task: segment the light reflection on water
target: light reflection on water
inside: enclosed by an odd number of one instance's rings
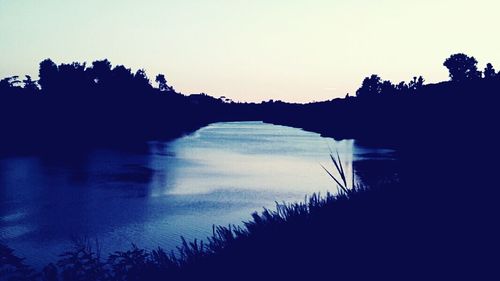
[[[0,159],[0,242],[9,245],[21,256],[26,256],[28,263],[38,266],[55,260],[59,254],[70,246],[72,238],[81,237],[97,238],[104,253],[129,248],[132,242],[141,247],[152,248],[159,246],[172,249],[179,243],[181,234],[189,239],[205,237],[211,233],[213,224],[236,224],[249,219],[252,212],[267,207],[273,207],[275,201],[286,202],[302,201],[306,195],[316,192],[336,191],[335,187],[320,165],[334,169],[329,159],[330,149],[338,150],[347,174],[351,176],[353,161],[366,158],[390,156],[390,150],[359,147],[353,140],[337,141],[298,129],[255,122],[233,122],[212,124],[190,135],[168,142],[151,142],[147,152],[131,152],[100,150],[82,155],[67,157],[19,157]]]

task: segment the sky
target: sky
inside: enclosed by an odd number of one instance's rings
[[[0,77],[29,74],[37,77],[39,62],[48,57],[57,63],[86,62],[107,58],[115,65],[122,64],[136,70],[143,67],[153,81],[156,74],[164,72],[170,85],[186,94],[203,92],[217,97],[224,96],[240,101],[281,100],[295,102],[320,101],[354,94],[364,78],[374,73],[394,82],[407,81],[416,75],[423,75],[427,83],[448,80],[448,72],[442,64],[451,54],[461,52],[475,56],[481,69],[489,62],[500,68],[500,44],[498,16],[500,9],[500,1],[493,0],[251,0],[48,0],[0,0]]]

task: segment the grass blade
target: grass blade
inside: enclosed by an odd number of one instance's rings
[[[328,174],[338,185],[347,195],[348,191],[335,177],[335,176],[332,175],[324,166],[320,164],[321,166]]]

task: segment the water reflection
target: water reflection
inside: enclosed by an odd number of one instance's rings
[[[132,243],[142,247],[152,248],[159,245],[171,249],[178,244],[180,235],[190,238],[203,237],[210,234],[212,224],[222,224],[237,223],[250,218],[250,213],[263,207],[273,207],[275,201],[302,201],[305,195],[317,192],[336,191],[333,183],[321,168],[320,163],[334,170],[329,157],[330,149],[338,150],[348,176],[352,175],[353,165],[372,165],[374,160],[379,167],[382,159],[390,159],[392,151],[360,147],[353,140],[335,141],[298,129],[255,122],[214,123],[188,136],[169,142],[150,142],[148,151],[136,151],[132,152],[101,150],[65,157],[14,157],[0,159],[0,241],[14,248],[20,255],[28,257],[28,263],[39,265],[52,260],[71,244],[71,237],[82,236],[99,239],[103,253],[126,248]],[[357,176],[368,178],[374,176],[361,173]]]

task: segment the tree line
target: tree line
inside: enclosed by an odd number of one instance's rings
[[[496,72],[492,64],[488,63],[483,71],[479,71],[475,57],[459,53],[449,56],[442,64],[448,69],[450,81],[426,85],[423,76],[415,76],[408,82],[393,83],[375,74],[365,78],[355,96],[305,104],[297,104],[275,101],[256,103],[238,103],[224,97],[215,98],[205,94],[183,95],[169,85],[164,74],[155,75],[156,87],[142,68],[134,72],[123,65],[113,66],[107,59],[95,61],[89,65],[77,62],[58,65],[48,58],[40,63],[38,81],[27,75],[22,79],[17,76],[8,77],[0,80],[0,129],[2,133],[0,150],[30,145],[45,146],[57,140],[69,140],[83,144],[108,143],[112,145],[138,142],[152,139],[177,137],[183,133],[195,130],[212,122],[258,120],[302,128],[340,138],[381,139],[394,143],[407,131],[417,132],[416,127],[425,135],[439,121],[445,122],[444,116],[456,116],[454,120],[447,120],[450,124],[462,118],[463,112],[482,111],[481,107],[488,108],[497,103],[484,101],[472,108],[474,102],[479,103],[478,92],[491,99],[500,88],[500,73]]]
[[[39,65],[39,80],[35,80],[29,75],[25,75],[25,79],[20,80],[20,76],[11,76],[0,80],[0,93],[5,92],[17,92],[21,89],[31,93],[42,91],[51,94],[64,93],[68,95],[85,92],[90,95],[93,92],[106,92],[109,94],[117,93],[134,92],[134,93],[151,91],[153,87],[144,69],[139,69],[134,73],[131,69],[121,65],[112,66],[111,62],[107,59],[94,61],[90,66],[79,62],[56,64],[50,59],[45,59]],[[161,92],[170,93],[177,93],[173,87],[168,85],[166,78],[164,74],[159,74],[155,77],[155,81],[158,85],[157,89]]]
[[[443,64],[448,70],[451,81],[458,83],[476,80],[483,78],[489,80],[497,78],[500,78],[500,72],[497,73],[491,63],[487,63],[484,71],[479,71],[477,65],[478,61],[472,56],[461,53],[456,53],[447,58]],[[408,83],[404,81],[394,85],[390,80],[383,80],[378,75],[374,74],[363,80],[361,87],[356,92],[356,96],[361,98],[379,96],[377,95],[389,96],[399,94],[409,94],[418,92],[424,85],[425,80],[422,76],[414,77]]]
[[[156,89],[152,84],[144,69],[140,69],[135,72],[122,65],[113,66],[108,59],[94,61],[90,66],[79,62],[56,64],[50,59],[44,59],[39,66],[39,80],[35,80],[28,74],[23,80],[18,76],[6,77],[0,80],[0,93],[18,92],[32,93],[45,92],[53,94],[62,93],[68,96],[74,96],[78,93],[84,93],[88,95],[98,92],[105,92],[108,96],[118,92],[122,97],[127,93],[137,94],[156,90],[162,93],[177,93],[173,87],[169,85],[164,74],[155,75]],[[415,76],[408,82],[402,81],[396,84],[388,80],[384,80],[375,73],[363,79],[361,87],[356,91],[356,97],[371,97],[379,95],[388,96],[399,94],[409,94],[417,92],[424,86],[425,80],[422,76]],[[450,55],[443,64],[448,70],[451,81],[460,83],[461,82],[479,79],[491,79],[500,78],[500,72],[496,72],[492,64],[488,63],[482,72],[477,67],[478,62],[474,57],[461,53]]]

